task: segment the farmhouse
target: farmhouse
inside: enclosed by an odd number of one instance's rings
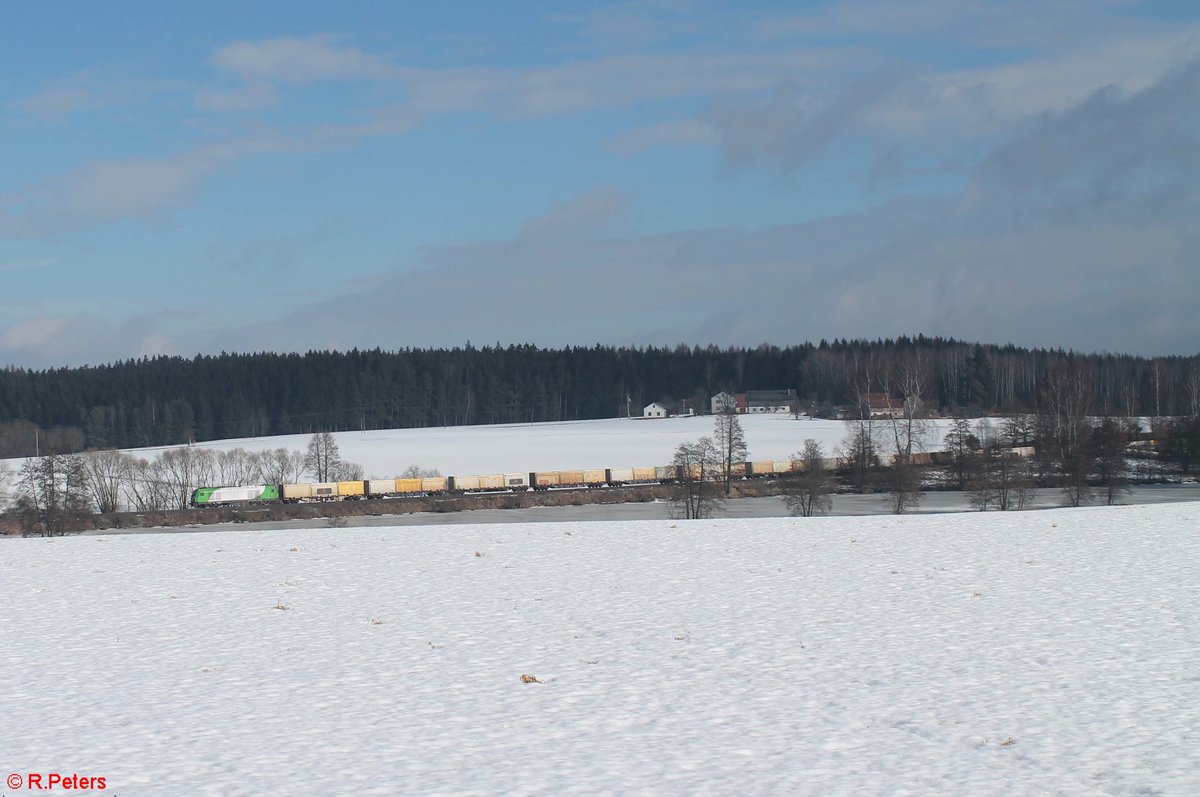
[[[668,417],[668,409],[661,403],[655,402],[644,407],[643,414],[643,418],[664,418]]]
[[[879,418],[898,418],[904,416],[904,406],[902,401],[885,393],[867,393],[860,396],[860,405],[861,417],[874,419]]]
[[[719,393],[711,398],[711,410],[714,414],[720,411],[723,406],[730,405],[734,406],[738,414],[774,413],[779,412],[784,413],[789,412],[796,399],[795,391],[791,389],[780,389],[778,390],[766,390],[748,391],[734,395],[725,392]]]

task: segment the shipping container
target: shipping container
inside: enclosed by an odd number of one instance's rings
[[[657,466],[655,470],[656,480],[663,482],[672,482],[678,479],[678,474],[677,465],[668,465],[666,466]]]
[[[367,484],[367,492],[372,497],[378,497],[396,493],[396,481],[392,479],[385,479],[383,480],[369,480]]]
[[[555,487],[561,485],[561,473],[557,471],[547,471],[543,472],[533,472],[530,477],[535,489],[546,489],[550,487]]]
[[[581,486],[585,484],[584,477],[584,472],[581,470],[572,470],[568,471],[559,471],[561,486]]]
[[[453,476],[452,489],[457,491],[468,490],[477,490],[481,489],[481,481],[479,476],[473,475],[465,476]]]
[[[327,483],[313,483],[311,486],[313,498],[325,500],[335,499],[339,497],[337,481]]]
[[[527,489],[529,485],[528,473],[509,473],[504,475],[505,485],[510,489],[518,491]]]
[[[639,482],[652,482],[657,481],[657,473],[655,467],[635,467],[633,470],[633,480]]]
[[[313,484],[286,484],[282,485],[283,497],[285,501],[293,501],[311,498],[313,494],[312,491]]]
[[[424,479],[418,478],[401,478],[394,480],[396,492],[402,494],[411,494],[425,492]]]
[[[428,493],[438,493],[447,491],[449,488],[449,477],[438,476],[436,477],[424,477],[420,479],[420,491]]]
[[[361,480],[355,480],[353,481],[342,481],[338,482],[338,493],[339,497],[352,499],[357,498],[362,498],[365,494],[365,482]]]
[[[633,480],[634,476],[633,468],[612,468],[608,470],[606,481],[611,484],[622,484]]]
[[[582,474],[582,480],[584,484],[593,485],[601,485],[606,483],[607,477],[605,469],[585,469]]]

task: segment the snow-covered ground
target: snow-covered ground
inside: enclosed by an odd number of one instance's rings
[[[1172,505],[931,516],[338,529],[0,540],[0,712],[5,729],[0,773],[74,773],[106,777],[107,792],[123,795],[466,794],[1198,794],[1200,782],[1200,503]]]
[[[442,474],[467,474],[614,467],[646,466],[669,463],[678,444],[712,434],[714,422],[710,415],[687,418],[653,419],[612,419],[553,423],[444,427],[335,433],[342,458],[362,465],[367,474],[382,478],[394,477],[410,464],[439,469]],[[786,459],[802,448],[806,437],[820,441],[829,457],[847,435],[846,422],[802,418],[798,420],[786,414],[740,415],[751,459]],[[312,435],[291,435],[250,439],[235,439],[198,445],[219,450],[241,448],[251,451],[282,447],[304,451]],[[929,421],[926,449],[938,451],[951,420]],[[141,450],[140,456],[152,456],[158,449]]]

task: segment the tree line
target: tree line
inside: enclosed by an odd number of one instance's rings
[[[1142,418],[1114,415],[1091,380],[1086,362],[1062,360],[1047,372],[1035,400],[1036,412],[970,420],[958,417],[940,442],[932,439],[931,411],[935,368],[917,351],[893,359],[865,357],[844,373],[856,416],[847,420],[845,436],[830,458],[811,438],[792,457],[792,473],[782,481],[784,500],[792,514],[807,516],[829,512],[833,491],[884,494],[891,512],[900,514],[918,507],[928,488],[967,491],[971,506],[979,510],[1022,510],[1040,488],[1057,490],[1063,505],[1075,507],[1097,500],[1112,505],[1127,491],[1132,480],[1167,481],[1189,476],[1200,469],[1200,379],[1185,383],[1182,415]],[[673,460],[681,476],[673,505],[678,516],[689,519],[710,517],[721,509],[736,465],[747,453],[736,409],[727,403],[717,409],[713,434],[676,447]],[[928,449],[939,442],[936,468]]]
[[[96,366],[42,370],[10,367],[0,371],[0,458],[94,449],[144,447],[233,438],[346,430],[593,419],[637,414],[654,400],[678,409],[683,401],[702,411],[713,394],[761,389],[795,389],[800,409],[817,414],[857,402],[864,385],[886,390],[879,377],[912,356],[925,363],[922,401],[942,414],[1036,413],[1051,373],[1062,365],[1080,368],[1096,414],[1159,417],[1195,415],[1200,386],[1200,357],[1149,358],[979,344],[922,336],[885,340],[837,340],[791,346],[725,347],[571,347],[551,349],[525,345],[280,354],[266,353],[144,358]]]
[[[124,511],[147,512],[188,509],[192,493],[197,487],[296,483],[308,476],[319,482],[364,479],[364,468],[342,458],[333,434],[326,432],[313,435],[303,452],[282,447],[250,452],[240,448],[217,450],[188,446],[164,450],[149,459],[113,449],[76,453],[52,453],[28,459],[13,474],[5,463],[0,462],[0,512],[12,511],[25,534],[57,536],[78,528],[81,517],[98,512],[104,514]],[[428,474],[414,464],[396,477]]]

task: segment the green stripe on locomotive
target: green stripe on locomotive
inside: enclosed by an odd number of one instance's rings
[[[206,505],[211,503],[212,494],[215,492],[216,488],[206,487],[202,487],[194,490],[191,500],[192,505],[199,506]]]
[[[200,487],[193,492],[191,503],[195,506],[204,506],[216,503],[230,503],[230,499],[224,499],[220,496],[213,496],[222,490],[230,488],[208,487]],[[240,497],[232,501],[238,503],[256,501],[278,501],[280,497],[278,485],[263,485],[261,492],[257,495],[249,497]]]

